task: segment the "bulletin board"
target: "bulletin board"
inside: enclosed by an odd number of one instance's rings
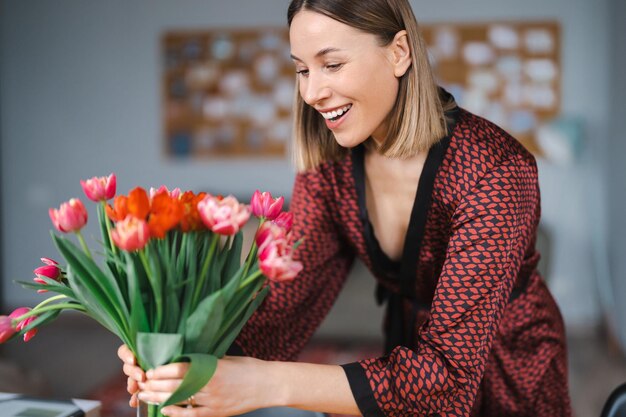
[[[463,107],[498,124],[518,139],[530,150],[539,155],[540,151],[534,139],[534,133],[539,126],[557,116],[560,111],[560,28],[557,22],[551,21],[536,22],[507,22],[422,25],[422,32],[428,47],[430,60],[439,83],[451,92]]]
[[[291,111],[295,81],[295,70],[289,54],[288,33],[282,28],[271,29],[223,30],[190,32],[186,31],[166,33],[162,39],[164,66],[163,79],[165,152],[168,156],[181,157],[202,157],[206,156],[235,157],[284,156],[291,136]]]
[[[289,54],[288,31],[284,27],[236,30],[176,31],[165,33],[162,38],[163,74],[163,123],[165,155],[174,157],[284,157],[291,138],[292,122],[291,112],[295,83],[295,70]],[[420,25],[428,47],[430,60],[439,84],[452,93],[461,106],[496,123],[509,132],[535,153],[541,153],[534,140],[534,133],[541,124],[557,116],[560,110],[560,27],[555,21],[534,21],[530,22],[447,23]]]

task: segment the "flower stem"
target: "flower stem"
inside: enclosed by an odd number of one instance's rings
[[[79,311],[86,312],[86,309],[82,306],[78,304],[74,303],[58,303],[60,304],[55,304],[45,307],[39,308],[35,308],[28,312],[12,320],[18,323],[30,317],[39,315],[44,312],[56,310],[70,309]]]
[[[257,270],[243,281],[239,288],[240,289],[244,288],[250,284],[258,277],[263,274],[262,273],[260,270]]]
[[[54,296],[47,299],[43,301],[34,307],[34,309],[37,309],[51,302],[65,298],[69,298],[66,296],[61,294],[61,295]]]
[[[80,231],[75,231],[76,235],[80,243],[82,248],[85,253],[89,258],[93,259],[93,258],[89,249],[85,242],[83,237]]]
[[[106,201],[102,201],[101,203],[102,211],[102,217],[101,221],[105,222],[108,238],[109,244],[111,248],[112,253],[115,255],[117,254],[117,249],[111,237],[111,227],[110,222],[106,214]]]

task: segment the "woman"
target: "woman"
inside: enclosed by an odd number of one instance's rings
[[[452,96],[436,87],[409,0],[292,0],[288,13],[290,42],[300,96],[295,101],[295,154],[298,171],[290,206],[295,217],[294,234],[305,238],[297,253],[305,269],[292,283],[273,284],[269,297],[245,328],[234,346],[245,356],[221,359],[214,378],[192,398],[195,408],[165,407],[163,412],[172,416],[228,416],[270,406],[288,406],[304,410],[370,416],[436,415],[454,416],[570,416],[564,331],[560,313],[536,269],[539,255],[534,248],[539,215],[539,194],[535,160],[519,143],[495,125],[455,106]],[[378,279],[378,301],[387,303],[385,356],[340,366],[291,363],[328,312],[342,286],[355,256],[361,258]],[[124,346],[119,353],[124,362],[131,394],[140,387],[142,400],[162,402],[176,388],[187,368],[185,364],[170,364],[147,373],[148,381],[136,384],[145,377]]]

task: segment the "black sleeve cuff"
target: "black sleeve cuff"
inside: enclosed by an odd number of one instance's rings
[[[364,417],[384,417],[383,413],[378,406],[372,391],[364,369],[358,361],[350,364],[341,365],[345,372],[352,392],[358,407],[361,413]]]
[[[226,355],[231,356],[246,356],[245,353],[239,345],[235,343],[233,343],[229,348],[226,353]]]

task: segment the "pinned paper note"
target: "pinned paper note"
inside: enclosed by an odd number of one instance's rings
[[[514,28],[509,25],[494,25],[489,28],[488,33],[489,40],[491,44],[498,48],[503,49],[517,49],[519,42],[519,37],[518,32]]]

